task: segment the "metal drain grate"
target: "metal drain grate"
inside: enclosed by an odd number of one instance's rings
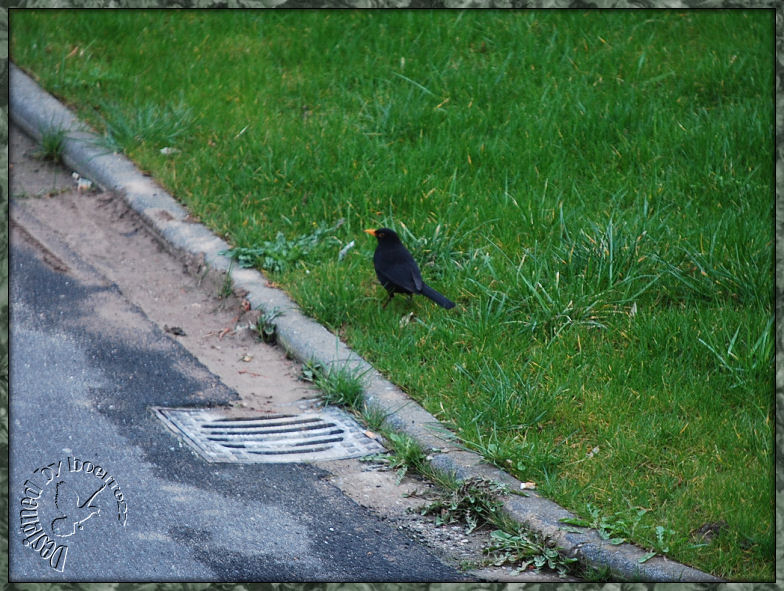
[[[383,452],[384,448],[374,439],[370,438],[349,415],[336,408],[326,408],[317,413],[294,415],[233,416],[217,409],[165,408],[153,408],[156,415],[176,433],[181,436],[203,457],[210,462],[253,463],[277,463],[345,459]]]

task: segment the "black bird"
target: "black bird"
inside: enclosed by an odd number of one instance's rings
[[[363,230],[376,237],[378,241],[373,260],[376,273],[378,280],[390,295],[383,305],[385,308],[395,293],[421,294],[447,309],[453,308],[456,304],[426,284],[423,280],[419,269],[411,254],[402,243],[396,232],[388,228]]]

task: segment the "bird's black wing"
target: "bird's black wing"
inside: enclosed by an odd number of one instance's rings
[[[423,283],[418,266],[411,255],[403,249],[396,249],[388,252],[380,251],[374,258],[374,265],[380,282],[385,285],[389,283],[403,291],[410,293],[420,293]]]

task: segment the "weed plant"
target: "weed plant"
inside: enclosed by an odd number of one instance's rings
[[[342,406],[358,412],[363,406],[363,389],[362,375],[347,367],[333,366],[326,368],[316,362],[309,362],[304,365],[302,375],[303,379],[311,382],[321,390],[321,399],[324,404]]]
[[[403,433],[398,433],[389,431],[385,431],[385,436],[387,444],[391,447],[391,454],[375,456],[376,458],[386,462],[392,470],[396,470],[397,474],[397,483],[399,484],[409,471],[416,473],[428,475],[429,471],[426,467],[426,454],[419,444],[411,437]]]
[[[634,525],[629,540],[728,579],[772,580],[774,571],[773,512],[773,11],[526,12],[109,12],[21,11],[11,13],[11,57],[60,97],[237,249],[265,249],[259,264],[313,316],[334,331],[478,451],[589,521],[593,511]],[[459,304],[449,313],[424,301],[397,298],[381,310],[384,294],[372,271],[373,242],[360,230],[381,225],[395,228],[418,260],[425,280]],[[728,524],[709,544],[694,535],[701,527],[724,520]],[[335,229],[312,249],[308,238],[329,227]]]
[[[275,321],[275,319],[284,314],[279,308],[275,307],[274,308],[262,313],[257,320],[256,329],[259,340],[260,340],[268,344],[275,344],[277,341],[277,327]]]
[[[41,131],[40,147],[36,150],[36,156],[43,160],[48,160],[57,163],[62,163],[62,155],[64,150],[64,146],[67,135],[66,130],[51,126]]]
[[[448,495],[429,504],[421,511],[423,515],[435,515],[435,526],[457,523],[464,523],[466,535],[485,525],[491,525],[499,520],[499,516],[503,505],[498,495],[509,493],[508,487],[480,478],[472,478],[464,481],[452,489]]]
[[[485,551],[490,557],[490,562],[497,566],[508,564],[515,565],[517,573],[522,573],[532,567],[537,573],[541,568],[545,567],[564,576],[578,569],[577,559],[564,556],[552,543],[529,531],[522,529],[514,533],[509,533],[503,530],[494,530],[491,534],[492,541]]]

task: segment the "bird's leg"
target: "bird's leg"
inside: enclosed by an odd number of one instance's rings
[[[393,292],[388,292],[388,297],[384,303],[382,305],[382,310],[383,308],[384,310],[391,300],[393,296]]]

